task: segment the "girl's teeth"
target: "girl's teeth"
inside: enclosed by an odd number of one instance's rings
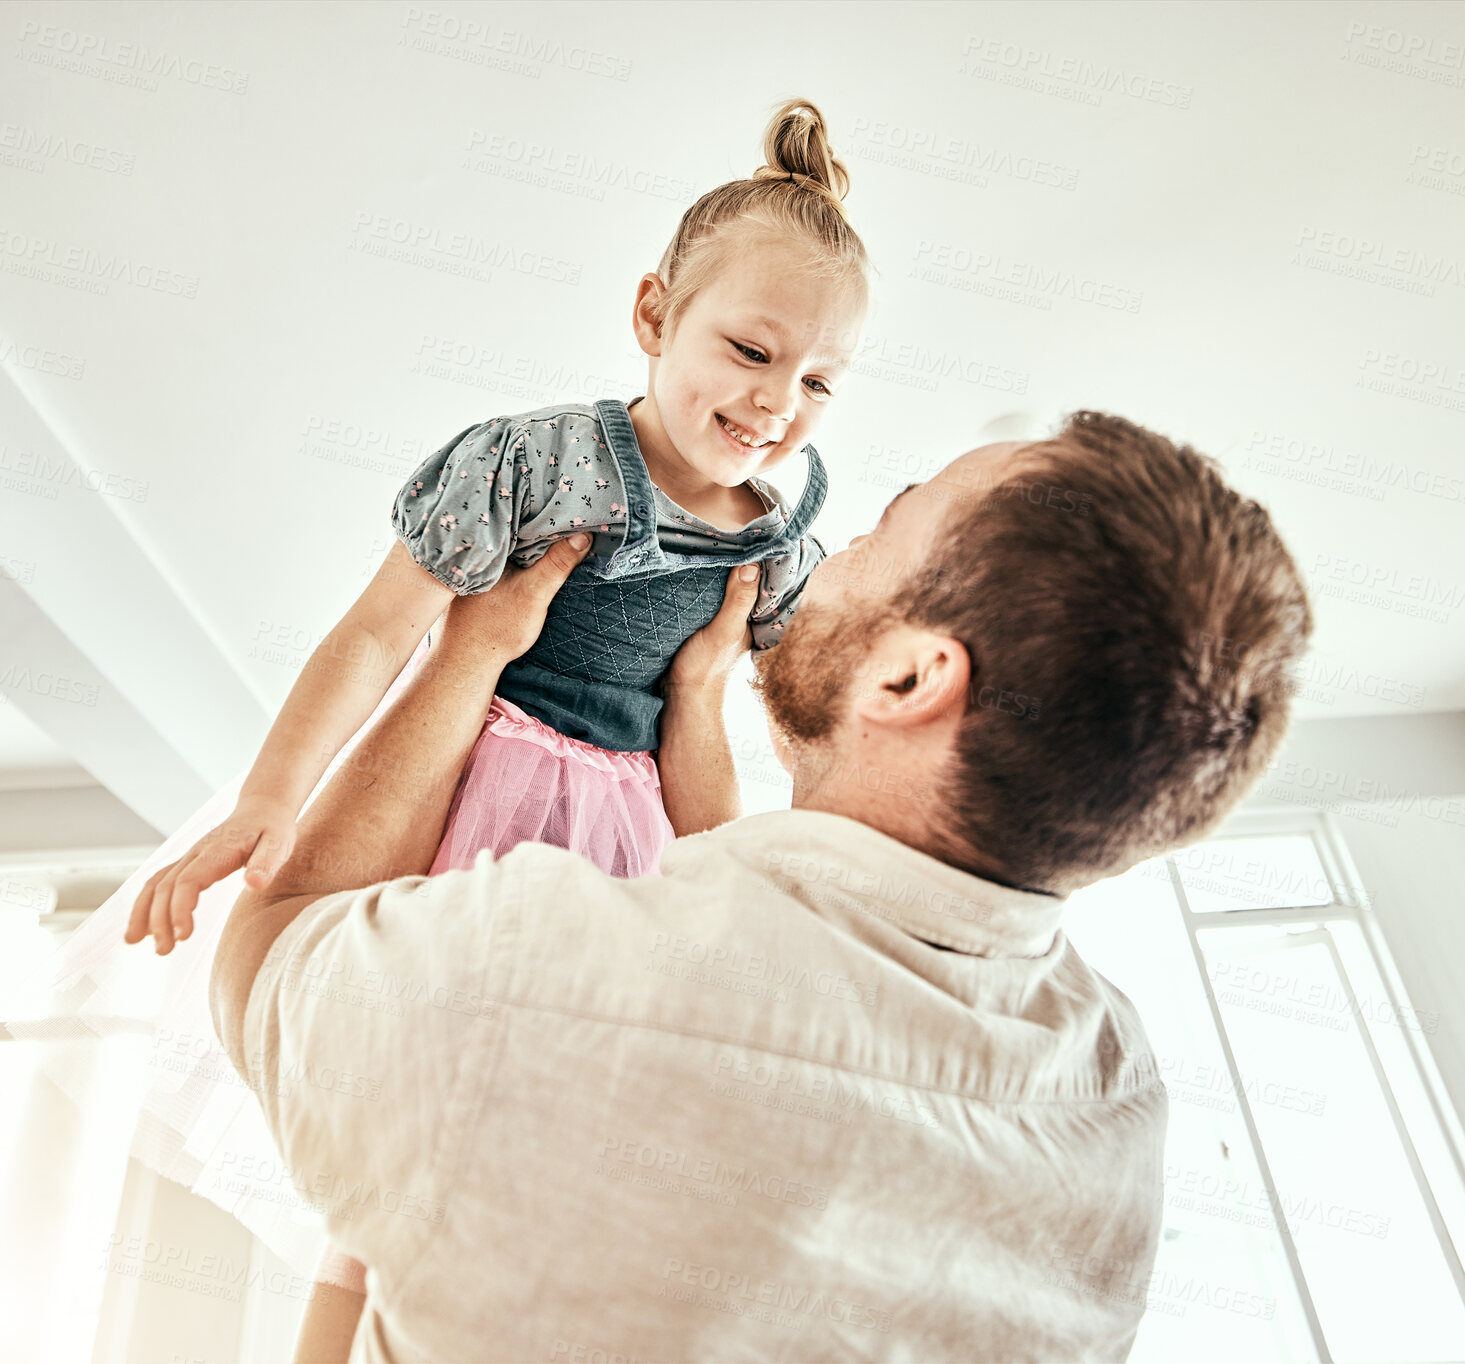
[[[725,430],[739,442],[751,448],[759,448],[768,442],[755,442],[752,437],[743,432],[726,419],[720,417]]]

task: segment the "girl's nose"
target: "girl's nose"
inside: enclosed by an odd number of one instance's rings
[[[776,419],[791,422],[797,414],[798,380],[784,382],[772,375],[763,375],[763,381],[755,395],[755,401],[760,408]]]

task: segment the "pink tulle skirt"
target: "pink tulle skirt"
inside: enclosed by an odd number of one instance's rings
[[[138,1065],[138,1115],[130,1150],[133,1157],[229,1211],[301,1275],[313,1276],[321,1264],[343,1268],[332,1281],[360,1288],[350,1262],[328,1250],[324,1207],[296,1192],[254,1096],[237,1075],[214,1035],[207,997],[213,956],[232,905],[244,889],[241,870],[200,893],[192,936],[164,958],[153,953],[151,939],[129,947],[122,939],[135,897],[152,874],[174,861],[231,813],[245,776],[241,773],[183,824],[65,941],[50,981],[41,983],[35,999],[2,1022],[13,1037],[42,1042],[37,1065],[65,1092],[84,1106],[94,1090],[96,1040],[130,1035],[143,1054]],[[563,735],[498,696],[459,780],[432,873],[471,865],[480,849],[499,857],[522,841],[543,841],[580,853],[614,876],[632,877],[653,872],[674,834],[663,807],[656,764],[649,752],[615,753]],[[406,687],[430,649],[425,638],[375,710],[332,762],[305,804],[308,809],[355,747]]]
[[[616,752],[565,736],[505,698],[495,697],[484,727],[470,755],[452,803],[445,832],[429,874],[471,865],[479,849],[490,848],[498,857],[521,842],[544,842],[580,853],[612,876],[631,878],[656,872],[663,848],[676,837],[663,807],[658,770],[650,751]]]

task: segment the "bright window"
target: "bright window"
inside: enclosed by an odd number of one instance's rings
[[[1227,835],[1143,865],[1073,896],[1064,925],[1083,957],[1131,998],[1142,1017],[1170,1097],[1164,1229],[1132,1364],[1334,1361],[1341,1364],[1465,1359],[1465,1195],[1461,1135],[1425,1042],[1436,1020],[1418,1015],[1406,1001],[1338,832],[1324,814],[1234,820]]]

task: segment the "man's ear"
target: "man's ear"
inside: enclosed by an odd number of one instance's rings
[[[964,713],[974,668],[968,650],[961,641],[932,631],[899,625],[886,633],[875,646],[854,686],[854,716],[888,727],[920,726]]]
[[[639,280],[633,308],[633,329],[640,347],[647,356],[659,357],[662,350],[662,336],[653,311],[666,291],[665,285],[656,273],[648,273]]]

